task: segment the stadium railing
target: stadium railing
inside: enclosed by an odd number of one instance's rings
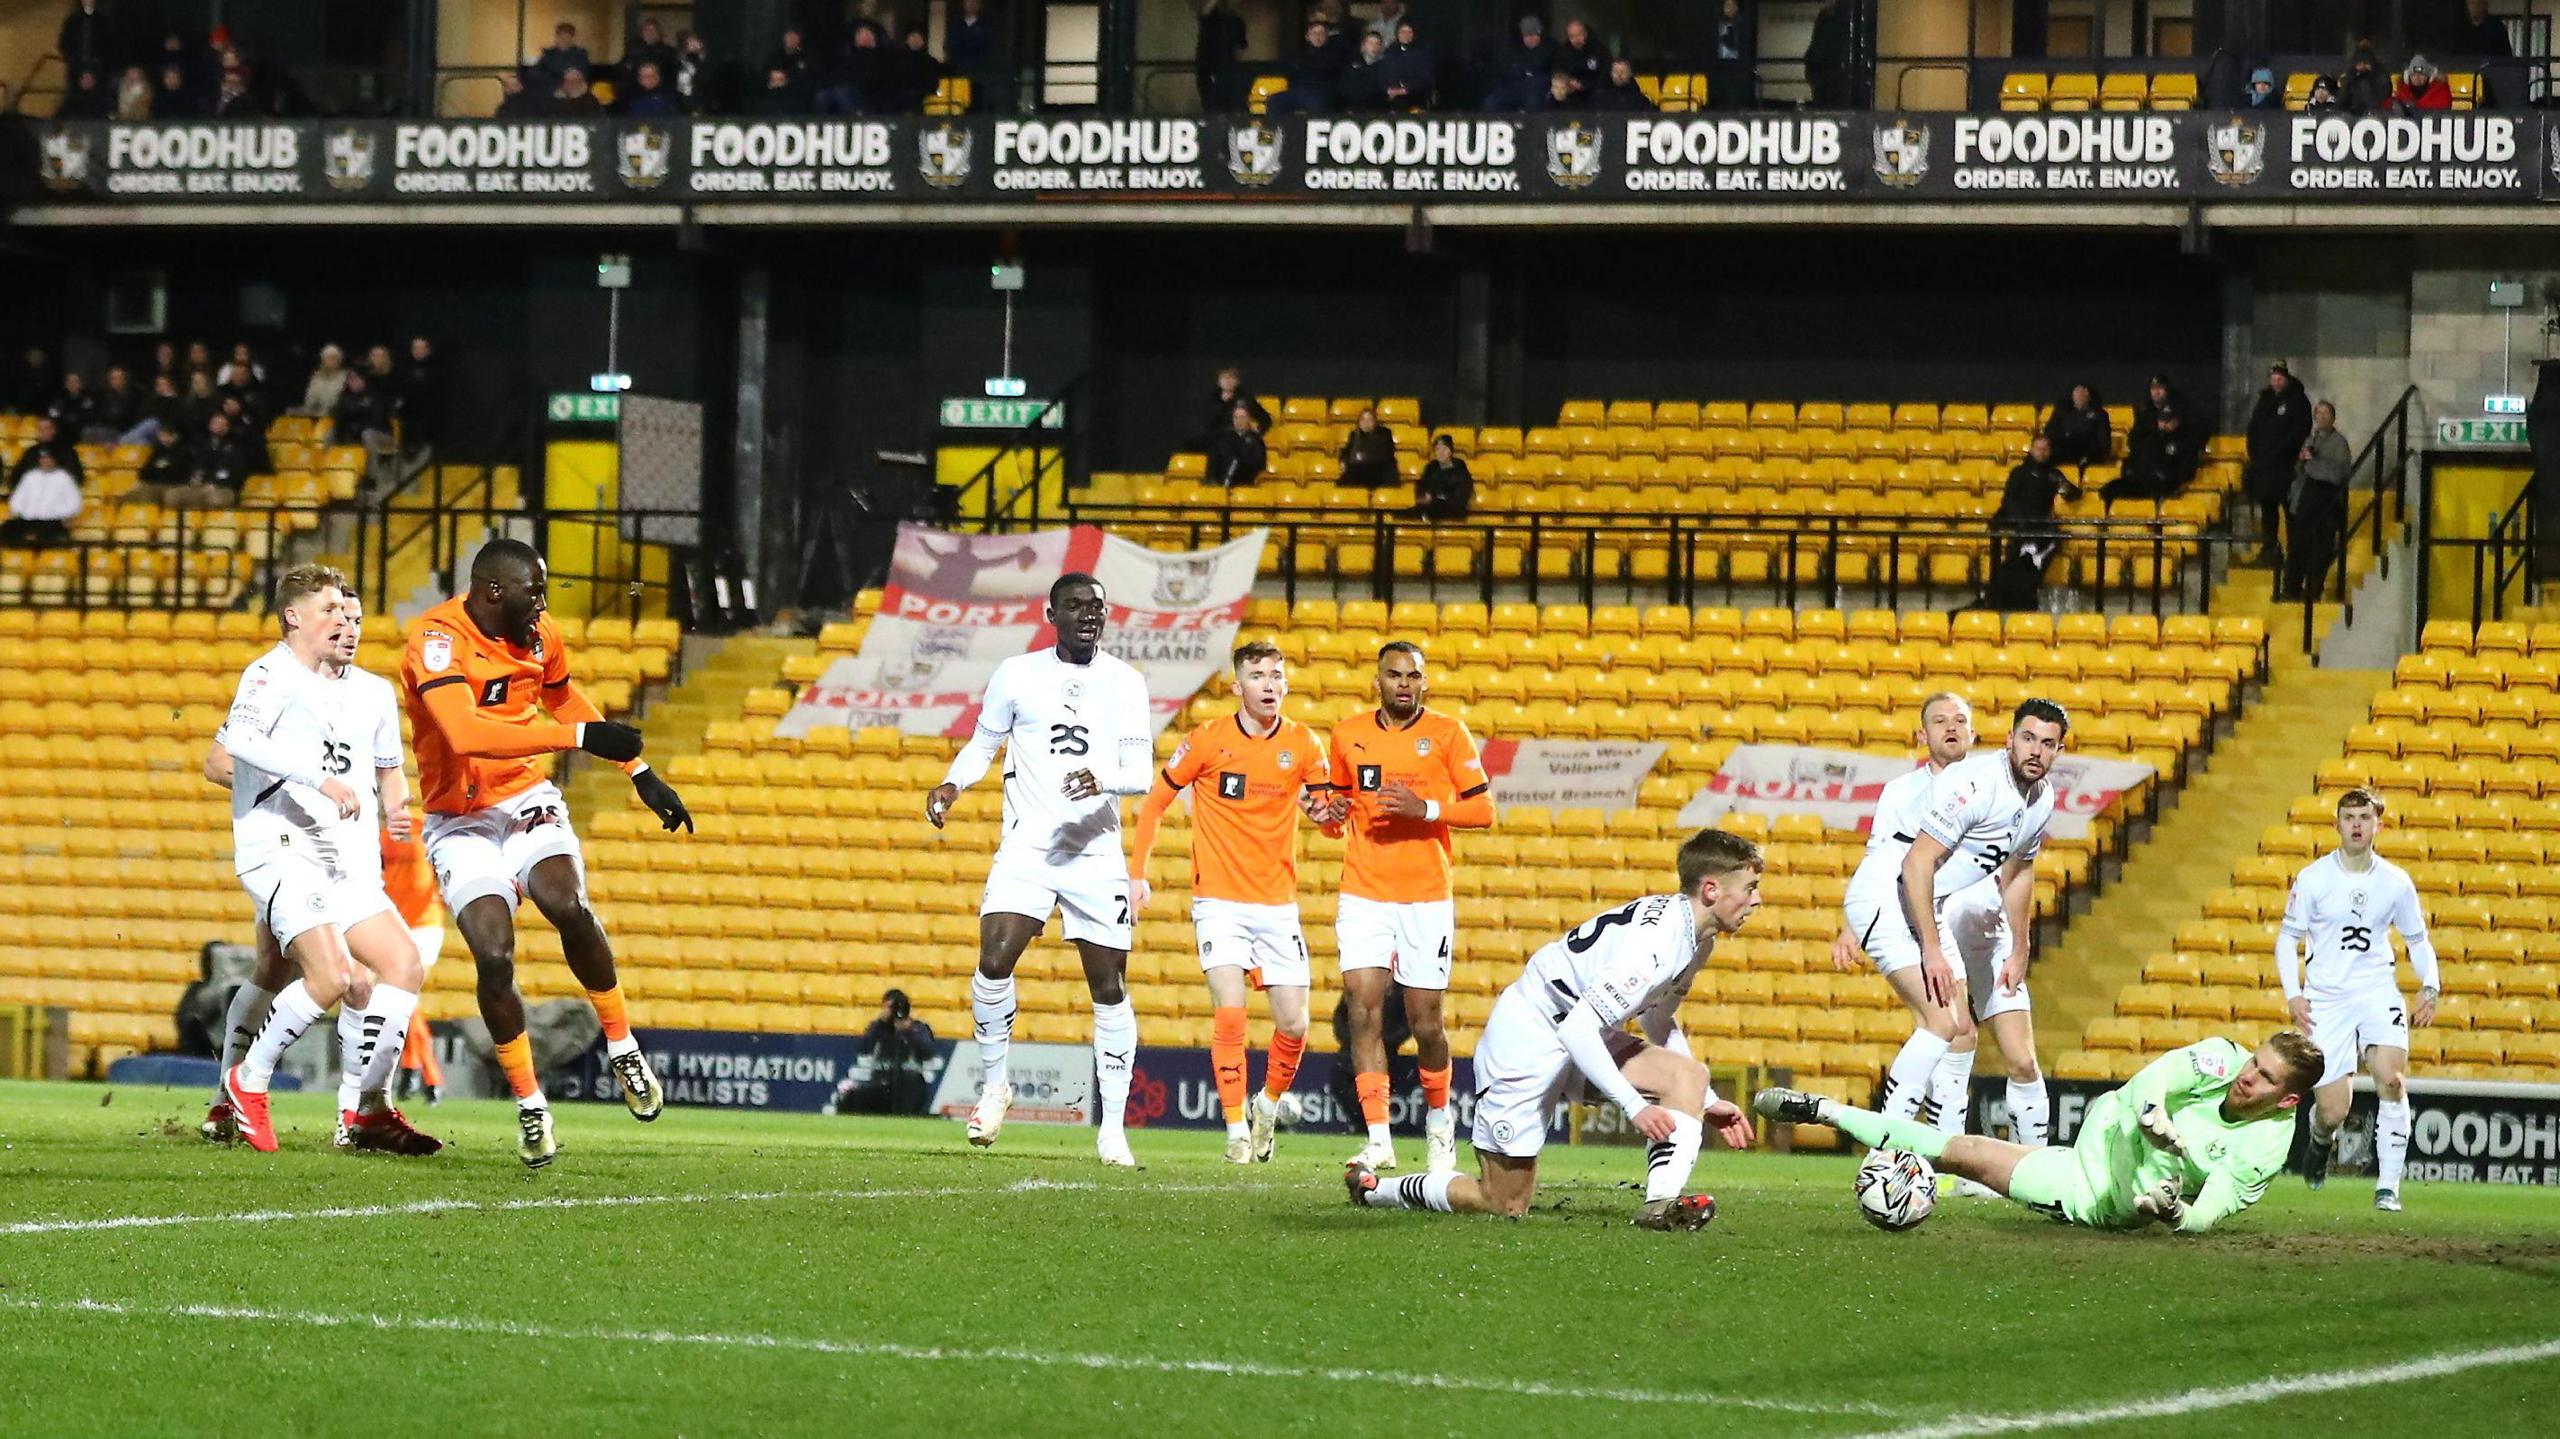
[[[294,536],[312,531],[321,512],[311,504],[237,504],[219,508],[162,510],[148,530],[118,528],[48,546],[0,548],[0,603],[87,608],[226,608],[246,589],[263,589]]]
[[[2350,511],[2342,524],[2329,569],[2308,586],[2300,605],[2301,652],[2314,653],[2318,640],[2316,612],[2323,601],[2343,604],[2345,623],[2355,620],[2348,559],[2361,538],[2379,576],[2389,577],[2388,529],[2410,519],[2407,488],[2410,463],[2417,452],[2412,437],[2412,409],[2420,392],[2414,384],[2406,387],[2354,456],[2347,483]],[[2421,585],[2421,622],[2425,602]]]
[[[2543,580],[2535,559],[2544,524],[2534,500],[2535,487],[2528,482],[2511,505],[2493,517],[2484,536],[2445,536],[2434,533],[2430,508],[2422,499],[2416,507],[2416,559],[2422,579],[2417,588],[2417,626],[2422,634],[2428,632],[2433,616],[2433,586],[2428,580],[2437,572],[2436,559],[2450,555],[2467,562],[2469,578],[2468,614],[2461,618],[2475,633],[2482,625],[2507,621],[2510,605],[2539,605]]]

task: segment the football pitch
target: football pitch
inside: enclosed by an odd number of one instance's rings
[[[1845,1157],[1707,1154],[1699,1173],[1722,1213],[1702,1234],[1634,1231],[1634,1150],[1551,1149],[1538,1208],[1521,1223],[1351,1209],[1337,1177],[1348,1137],[1285,1132],[1274,1164],[1232,1169],[1209,1132],[1133,1132],[1144,1172],[1104,1171],[1085,1132],[1011,1126],[993,1153],[967,1153],[956,1124],[674,1110],[645,1128],[613,1106],[565,1106],[558,1164],[537,1175],[515,1162],[509,1105],[460,1103],[414,1115],[452,1147],[425,1162],[331,1153],[324,1096],[278,1096],[281,1155],[213,1149],[194,1135],[204,1096],[156,1089],[0,1084],[0,1434],[485,1435],[1464,1434],[1894,1435],[2215,1433],[2533,1434],[2560,1411],[2560,1199],[2547,1189],[2416,1186],[2404,1215],[2375,1214],[2363,1180],[2309,1194],[2292,1178],[2225,1230],[2193,1239],[2070,1230],[2001,1201],[1947,1200],[1920,1230],[1886,1236],[1856,1217]]]

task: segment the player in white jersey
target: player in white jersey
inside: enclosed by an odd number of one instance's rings
[[[1442,1171],[1384,1181],[1358,1156],[1345,1167],[1345,1185],[1355,1205],[1520,1216],[1535,1196],[1537,1156],[1545,1143],[1549,1111],[1576,1072],[1587,1087],[1616,1103],[1648,1144],[1649,1173],[1638,1226],[1672,1230],[1700,1229],[1715,1215],[1712,1196],[1684,1193],[1708,1125],[1737,1150],[1752,1143],[1752,1127],[1742,1109],[1718,1096],[1677,1026],[1677,1010],[1720,936],[1737,931],[1760,904],[1761,852],[1747,840],[1712,828],[1692,836],[1677,853],[1680,893],[1651,895],[1600,915],[1540,950],[1496,1002],[1473,1060],[1476,1090],[1472,1139],[1479,1161],[1478,1177]],[[1641,1039],[1622,1030],[1630,1017],[1640,1021]]]
[[[1923,699],[1916,741],[1924,756],[1922,765],[1886,784],[1878,800],[1865,853],[1843,896],[1844,927],[1832,948],[1835,968],[1848,973],[1862,950],[1914,1015],[1914,1034],[1888,1073],[1879,1111],[1899,1118],[1917,1117],[1926,1102],[1935,1104],[1935,1122],[1944,1133],[1963,1133],[1979,1035],[1970,1014],[1928,1000],[1918,970],[1920,955],[1901,898],[1901,865],[1919,831],[1937,774],[1968,755],[1975,737],[1969,703],[1952,691],[1939,691]],[[1972,950],[1988,950],[1996,929],[1978,912],[1987,906],[1976,897],[1988,890],[1966,889],[1953,913],[1943,916],[1941,944],[1951,944],[1973,962]],[[1933,1069],[1910,1079],[1926,1054],[1935,1052],[1945,1046]]]
[[[223,1089],[241,1138],[263,1153],[278,1148],[266,1101],[269,1080],[285,1049],[343,996],[359,1010],[354,1024],[342,1026],[359,1093],[374,1093],[378,1103],[362,1112],[342,1111],[342,1124],[403,1153],[433,1153],[437,1146],[377,1098],[386,1089],[424,978],[415,953],[381,884],[375,815],[347,780],[361,751],[373,761],[380,797],[405,805],[397,718],[366,685],[350,681],[345,576],[327,566],[305,565],[280,578],[275,599],[283,640],[249,666],[215,743],[232,763],[235,869],[260,911],[260,922],[301,975],[279,990],[246,1053],[223,1071]],[[361,993],[347,933],[361,933],[375,981]]]
[[[2395,1212],[2402,1208],[2399,1192],[2411,1127],[2405,1084],[2409,1029],[2432,1023],[2440,990],[2439,971],[2414,884],[2405,871],[2373,852],[2385,809],[2379,796],[2359,788],[2341,796],[2335,812],[2341,847],[2306,866],[2292,886],[2276,944],[2277,971],[2292,1018],[2321,1049],[2327,1061],[2316,1092],[2304,1176],[2314,1189],[2323,1184],[2337,1130],[2349,1113],[2354,1075],[2360,1060],[2373,1075],[2377,1099],[2375,1208]],[[2414,1006],[2405,1006],[2386,929],[2398,930],[2421,988]]]
[[[1118,797],[1144,795],[1154,779],[1153,723],[1145,680],[1135,669],[1099,648],[1109,606],[1102,585],[1090,575],[1071,572],[1051,586],[1047,619],[1058,635],[1055,647],[1005,659],[990,679],[973,736],[927,799],[927,818],[939,829],[960,792],[985,775],[1000,746],[1005,752],[1004,835],[990,870],[980,910],[981,953],[971,988],[975,1037],[983,1068],[980,1094],[967,1126],[972,1145],[993,1145],[1012,1097],[1006,1061],[1017,1004],[1013,970],[1054,909],[1063,913],[1063,934],[1079,949],[1094,1007],[1094,1045],[1101,1116],[1097,1145],[1103,1163],[1135,1168],[1122,1126],[1138,1031],[1124,983],[1132,932],[1129,883],[1122,849]]]
[[[379,821],[404,841],[416,821],[407,807],[397,697],[389,682],[356,666],[364,615],[361,598],[344,592],[337,639],[319,671],[332,685],[344,685],[351,730],[373,762],[374,783],[357,787],[360,814],[343,825],[337,844],[347,872],[346,894],[362,897],[350,904],[341,930],[355,963],[339,1012],[341,1071],[336,1146],[422,1156],[440,1151],[440,1142],[415,1130],[390,1103],[386,1092],[362,1088],[386,1036],[398,1045],[413,1016],[431,954],[411,941],[415,962],[389,943],[384,927],[372,919],[375,892],[384,892],[380,844],[363,842]],[[234,989],[226,1015],[223,1071],[240,1062],[265,1022],[274,997],[295,975],[262,914],[256,929],[257,964],[251,979]],[[217,1079],[216,1097],[201,1130],[208,1139],[227,1143],[239,1137],[234,1112]],[[218,735],[208,750],[203,772],[214,784],[231,790],[236,763]],[[388,986],[377,1002],[376,983]]]
[[[2001,1050],[2009,1072],[2006,1096],[2013,1142],[2041,1146],[2049,1129],[2049,1104],[2035,1053],[2028,988],[2034,865],[2054,808],[2055,794],[2048,776],[2066,740],[2070,720],[2061,705],[2032,697],[2015,707],[2008,742],[1998,751],[1970,755],[1939,772],[1901,865],[1901,900],[1917,946],[1921,996],[1957,1021],[1956,1032],[1987,1030]],[[1902,1089],[1929,1083],[1948,1045],[1924,1026],[1895,1058],[1892,1077]]]

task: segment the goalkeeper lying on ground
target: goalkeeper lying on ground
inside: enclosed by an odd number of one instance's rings
[[[2091,1104],[2073,1145],[2032,1148],[1982,1136],[1955,1135],[1790,1089],[1763,1090],[1753,1101],[1758,1113],[1776,1121],[1832,1125],[1868,1146],[1916,1151],[1945,1172],[1976,1181],[2051,1216],[2101,1228],[2136,1229],[2157,1221],[2187,1234],[2201,1232],[2256,1202],[2287,1160],[2297,1107],[2309,1094],[2324,1070],[2322,1053],[2299,1033],[2283,1030],[2252,1052],[2229,1039],[2211,1038],[2166,1055]]]

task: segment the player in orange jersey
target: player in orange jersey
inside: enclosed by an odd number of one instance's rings
[[[473,561],[468,591],[427,611],[410,627],[400,685],[411,713],[427,823],[426,846],[447,908],[476,960],[479,1007],[519,1106],[519,1156],[531,1168],[550,1164],[556,1150],[552,1119],[536,1074],[514,967],[515,907],[526,896],[561,935],[565,959],[595,1007],[607,1042],[608,1061],[634,1117],[651,1121],[661,1111],[664,1095],[631,1032],[610,946],[586,893],[581,851],[560,794],[536,760],[575,748],[622,766],[667,831],[693,824],[676,791],[639,760],[641,732],[607,720],[573,683],[558,627],[547,615],[545,562],[531,546],[503,537],[486,542]]]
[[[381,834],[381,857],[385,890],[409,930],[424,971],[431,971],[440,955],[444,928],[438,920],[435,878],[424,849],[422,820],[413,810],[406,828],[397,832],[387,825]],[[400,1058],[400,1088],[405,1091],[414,1083],[430,1105],[436,1104],[443,1079],[434,1055],[429,1023],[422,1013],[412,1020]]]
[[[1451,1059],[1442,1006],[1454,964],[1453,829],[1491,827],[1495,816],[1489,783],[1475,742],[1459,719],[1425,707],[1429,684],[1422,650],[1398,640],[1381,648],[1377,679],[1380,706],[1338,724],[1330,742],[1334,792],[1327,808],[1328,832],[1347,835],[1337,921],[1339,960],[1350,1010],[1352,1059],[1368,1141],[1353,1160],[1374,1169],[1392,1169],[1396,1162],[1388,1127],[1387,1060],[1381,1033],[1383,1004],[1390,977],[1404,988],[1406,1012],[1416,1044],[1426,1104],[1427,1169],[1434,1174],[1456,1170],[1455,1118],[1448,1107]]]
[[[1159,774],[1138,814],[1129,866],[1133,907],[1144,910],[1153,894],[1145,875],[1163,815],[1184,788],[1193,790],[1193,923],[1213,1003],[1213,1069],[1229,1133],[1224,1157],[1231,1163],[1267,1162],[1274,1154],[1279,1105],[1297,1073],[1307,1034],[1310,964],[1296,902],[1298,813],[1320,818],[1331,785],[1322,744],[1309,728],[1280,714],[1288,689],[1285,659],[1277,645],[1257,639],[1233,653],[1238,713],[1203,724],[1188,736]],[[1274,1029],[1264,1087],[1247,1099],[1247,1000],[1249,987],[1267,993]]]

